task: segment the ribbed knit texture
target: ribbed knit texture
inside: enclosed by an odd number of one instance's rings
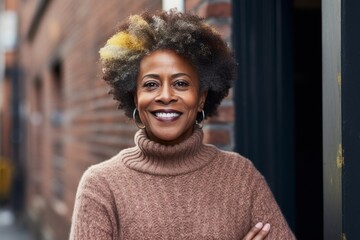
[[[73,216],[70,236],[70,240],[150,239],[241,239],[258,221],[271,223],[271,231],[266,239],[295,239],[291,232],[276,203],[264,179],[254,167],[251,162],[237,154],[220,150],[213,146],[202,144],[203,133],[200,129],[196,129],[190,138],[178,145],[172,146],[165,146],[149,140],[143,130],[138,131],[135,136],[136,146],[122,151],[111,159],[91,167],[85,172],[79,184]]]

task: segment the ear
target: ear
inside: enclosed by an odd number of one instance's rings
[[[208,94],[208,91],[204,91],[200,93],[199,101],[198,112],[201,112],[203,110],[205,102],[206,102],[206,98]]]

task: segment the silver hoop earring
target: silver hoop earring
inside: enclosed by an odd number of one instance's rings
[[[195,122],[197,126],[201,129],[203,128],[204,124],[205,117],[205,113],[204,110],[201,111],[202,115],[202,120],[200,122],[197,120],[195,121],[197,122]]]
[[[141,125],[143,126],[139,125],[138,121],[137,123],[136,115],[137,110],[138,111],[136,107],[133,112],[133,119],[136,125],[139,129],[145,129],[145,125]],[[140,117],[139,118],[140,120]],[[141,120],[140,121],[141,123]]]

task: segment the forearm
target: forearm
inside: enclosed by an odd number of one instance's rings
[[[271,227],[270,231],[266,239],[278,239],[291,240],[296,239],[288,225],[275,199],[263,177],[261,177],[257,180],[256,187],[256,194],[254,194],[252,213],[252,223],[253,225],[259,222],[265,223],[269,223]]]

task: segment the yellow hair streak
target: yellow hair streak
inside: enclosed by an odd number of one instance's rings
[[[107,41],[107,45],[111,45],[126,49],[131,50],[139,51],[144,50],[144,42],[142,41],[138,38],[137,37],[125,32],[119,32],[113,36]]]
[[[142,27],[149,27],[149,25],[141,16],[137,15],[133,15],[129,17],[129,20],[132,26],[133,25],[141,28]]]

